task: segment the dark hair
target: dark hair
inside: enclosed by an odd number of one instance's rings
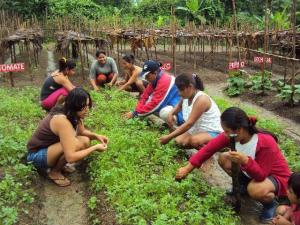
[[[134,56],[132,54],[128,55],[127,54],[123,56],[122,59],[128,63],[133,64],[134,64]]]
[[[176,85],[179,90],[182,90],[186,88],[191,84],[197,89],[202,91],[204,90],[204,86],[202,81],[199,76],[195,75],[197,74],[182,73],[176,77],[175,82]]]
[[[76,87],[68,93],[67,98],[66,96],[65,102],[63,106],[54,107],[52,111],[51,109],[51,115],[55,114],[62,113],[67,116],[67,118],[71,123],[75,130],[77,126],[79,121],[77,115],[77,113],[87,106],[86,101],[87,103],[87,99],[89,99],[89,103],[88,107],[91,108],[92,106],[92,100],[89,93],[87,91],[80,87]]]
[[[298,200],[300,197],[300,173],[298,172],[294,172],[290,177],[288,181],[288,187],[291,188],[297,197]]]
[[[222,114],[221,117],[221,121],[226,127],[230,129],[235,130],[239,128],[243,128],[245,129],[252,135],[256,133],[264,133],[269,134],[274,138],[276,142],[278,141],[277,136],[272,133],[268,131],[262,129],[258,129],[255,125],[256,125],[257,119],[254,117],[248,117],[248,115],[241,109],[237,107],[229,107],[231,108],[227,108]]]
[[[63,59],[62,57],[59,61],[59,72],[63,72],[65,69],[69,69],[69,70],[74,68],[76,67],[76,63],[72,60],[71,59],[67,59],[63,57]]]
[[[96,54],[97,59],[101,53],[102,54],[106,55],[106,51],[102,50],[98,50],[97,49]]]

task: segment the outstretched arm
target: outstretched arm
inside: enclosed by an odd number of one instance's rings
[[[106,136],[102,135],[100,135],[89,130],[85,128],[84,123],[83,125],[83,121],[81,121],[78,126],[78,135],[86,136],[90,138],[92,140],[97,140],[104,144],[108,144],[108,138]]]

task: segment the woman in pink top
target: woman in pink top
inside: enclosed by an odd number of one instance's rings
[[[236,152],[230,151],[221,154],[219,158],[219,164],[230,176],[231,172],[231,163],[235,162],[240,164],[241,172],[244,181],[248,179],[248,182],[244,182],[245,189],[249,196],[263,204],[263,209],[260,218],[263,221],[269,221],[273,218],[277,204],[275,200],[276,196],[287,196],[287,182],[290,175],[291,174],[286,161],[277,144],[277,138],[273,135],[267,132],[260,131],[255,127],[256,119],[249,118],[244,111],[236,107],[232,107],[225,110],[221,116],[221,124],[224,132],[219,135],[198,151],[195,155],[191,157],[188,164],[177,171],[176,178],[181,179],[185,178],[194,168],[198,168],[215,153],[229,146],[230,142],[229,135],[236,134]]]

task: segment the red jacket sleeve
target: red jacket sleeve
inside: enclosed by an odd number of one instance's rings
[[[146,102],[149,97],[153,91],[153,89],[152,84],[149,84],[145,89],[136,107],[137,108],[139,108],[143,106]]]
[[[208,159],[215,153],[220,150],[224,148],[229,146],[229,140],[225,135],[223,132],[216,137],[210,141],[209,142],[208,144],[203,147],[194,155],[190,158],[189,162],[194,166],[198,168]]]
[[[151,86],[151,90],[150,88],[145,90],[146,91],[145,96],[143,93],[143,95],[135,110],[136,112],[142,116],[149,114],[154,112],[157,107],[163,100],[167,94],[170,87],[170,82],[172,81],[166,81],[167,77],[162,76],[159,80],[154,90],[153,89],[152,84]],[[149,97],[151,97],[151,98],[148,102]]]
[[[255,160],[250,157],[248,157],[249,159],[247,164],[241,166],[241,169],[248,173],[250,177],[259,182],[264,180],[265,179],[271,174],[272,166],[276,159],[277,155],[279,151],[276,141],[270,136],[268,137],[262,137],[260,134],[259,138],[256,151]]]

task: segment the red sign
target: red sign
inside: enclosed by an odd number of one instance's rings
[[[168,63],[164,63],[161,67],[161,69],[168,71],[172,70],[171,69],[171,64],[169,61]]]
[[[14,64],[0,64],[0,72],[11,72],[24,71],[25,69],[25,63],[16,63]]]
[[[239,64],[239,61],[234,61],[236,62],[230,62],[229,65],[229,70],[231,70],[243,68],[245,67],[245,62],[243,61],[242,60]]]
[[[263,57],[254,57],[254,63],[263,63],[264,62]],[[272,58],[270,57],[265,57],[265,62],[269,64],[272,64]]]

